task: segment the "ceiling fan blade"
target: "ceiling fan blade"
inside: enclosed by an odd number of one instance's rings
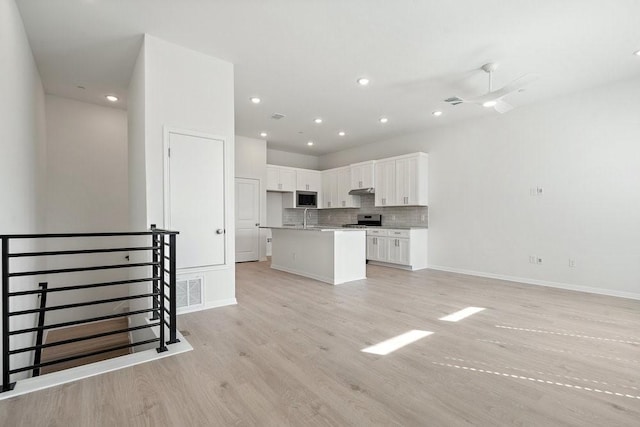
[[[527,85],[538,79],[539,75],[535,74],[525,74],[512,82],[501,88],[471,100],[466,100],[463,102],[469,102],[481,105],[489,101],[498,101],[502,98],[525,87]]]
[[[513,109],[514,107],[510,104],[502,100],[497,100],[497,102],[493,108],[499,113],[503,114]]]
[[[522,76],[514,80],[494,93],[500,92],[501,93],[500,97],[504,96],[509,93],[517,91],[534,82],[539,78],[538,74],[529,73]]]
[[[489,101],[496,101],[501,97],[505,95],[496,95],[497,91],[495,92],[491,92],[476,98],[468,100],[463,101],[467,103],[472,103],[481,105]]]

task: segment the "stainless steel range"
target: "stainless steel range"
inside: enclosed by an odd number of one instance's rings
[[[344,224],[343,227],[352,228],[359,228],[382,227],[382,221],[381,214],[357,214],[357,224]]]

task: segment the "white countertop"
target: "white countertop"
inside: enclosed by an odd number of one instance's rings
[[[305,228],[300,225],[296,226],[264,226],[259,228],[275,229],[290,230],[305,231],[324,232],[347,231],[366,231],[366,229],[360,228],[348,228],[337,226],[313,225],[309,225]]]

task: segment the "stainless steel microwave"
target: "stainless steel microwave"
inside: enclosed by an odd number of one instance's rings
[[[296,207],[303,208],[317,208],[317,192],[297,191],[296,194]]]

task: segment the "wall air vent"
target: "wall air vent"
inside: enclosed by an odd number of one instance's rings
[[[270,117],[275,120],[279,120],[285,117],[285,115],[279,113],[275,113]]]
[[[180,279],[176,280],[176,306],[178,310],[182,310],[202,305],[203,301],[203,277],[193,277],[191,278]]]

